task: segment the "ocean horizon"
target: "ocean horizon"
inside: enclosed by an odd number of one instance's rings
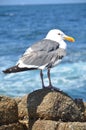
[[[30,71],[13,74],[9,74],[7,75],[3,74],[2,70],[3,70],[10,67],[15,65],[19,59],[28,47],[44,38],[46,38],[45,37],[49,30],[54,29],[56,28],[61,30],[66,34],[71,36],[75,38],[75,42],[71,43],[67,42],[67,55],[59,65],[51,69],[51,74],[52,84],[56,87],[67,93],[69,95],[74,98],[82,98],[85,102],[86,100],[86,3],[80,4],[59,4],[53,5],[49,4],[43,5],[29,5],[1,6],[0,4],[0,60],[1,58],[0,65],[0,95],[5,95],[13,97],[19,97],[29,93],[35,90],[40,89],[42,88],[41,83],[40,77],[39,70]],[[46,86],[48,85],[48,81],[46,73],[46,70],[44,70],[44,78]]]

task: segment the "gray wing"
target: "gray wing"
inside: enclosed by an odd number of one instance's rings
[[[65,50],[64,50],[60,48],[59,47],[59,43],[49,40],[43,40],[39,42],[38,43],[33,45],[31,48],[27,49],[23,56],[21,57],[19,61],[20,61],[24,62],[22,63],[28,66],[28,67],[30,66],[31,68],[31,64],[33,67],[33,65],[37,67],[44,66],[45,64],[45,67],[52,67],[57,60],[62,59],[65,55],[66,54]],[[20,62],[17,64],[21,63],[22,62]]]
[[[32,46],[27,49],[23,56],[27,54],[29,54],[30,50],[30,49],[35,52],[42,51],[44,51],[49,52],[57,49],[58,47],[59,49],[59,43],[56,42],[51,40],[45,39],[44,39],[40,41],[32,45]]]

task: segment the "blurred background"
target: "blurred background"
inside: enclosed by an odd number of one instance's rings
[[[85,102],[86,100],[86,4],[86,0],[65,0],[63,4],[63,0],[45,0],[41,1],[37,0],[14,0],[16,1],[8,0],[0,0],[0,95],[5,95],[9,96],[14,97],[22,96],[31,92],[37,89],[41,89],[41,82],[39,72],[39,70],[34,71],[30,71],[13,74],[4,75],[1,71],[16,64],[17,61],[29,46],[30,46],[36,42],[44,38],[49,30],[54,29],[56,28],[61,30],[66,34],[71,36],[75,38],[75,43],[71,43],[67,42],[68,45],[67,50],[67,55],[63,60],[61,64],[52,69],[51,70],[51,74],[52,82],[54,86],[59,88],[74,98],[82,98]],[[44,71],[45,82],[46,86],[48,85],[48,81],[46,73],[46,71]]]

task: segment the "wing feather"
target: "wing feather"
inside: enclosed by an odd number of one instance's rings
[[[24,65],[28,67],[35,66],[37,69],[37,67],[40,68],[42,66],[48,67],[50,66],[52,67],[55,63],[57,61],[60,59],[60,60],[64,57],[66,53],[64,49],[59,48],[59,43],[49,40],[45,39],[46,40],[43,40],[33,45],[28,49],[26,51],[23,56],[22,56],[18,62],[18,65],[22,66],[21,64],[23,63],[23,68],[24,66]]]

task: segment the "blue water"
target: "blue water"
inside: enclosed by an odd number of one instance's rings
[[[5,95],[14,97],[18,96],[22,96],[40,88],[41,88],[41,82],[40,78],[39,71],[29,71],[20,73],[5,75],[1,71],[5,69],[16,64],[17,60],[19,59],[26,49],[28,47],[34,43],[35,42],[40,40],[46,36],[47,32],[51,29],[56,28],[60,29],[67,34],[74,37],[77,41],[74,43],[69,43],[68,41],[67,55],[61,64],[51,70],[51,74],[52,80],[53,85],[68,93],[68,94],[74,98],[84,98],[82,99],[86,101],[86,4],[67,4],[63,5],[40,5],[18,6],[0,6],[0,95]],[[48,80],[46,75],[46,71],[44,71],[45,79],[45,83],[47,87],[48,84]]]

